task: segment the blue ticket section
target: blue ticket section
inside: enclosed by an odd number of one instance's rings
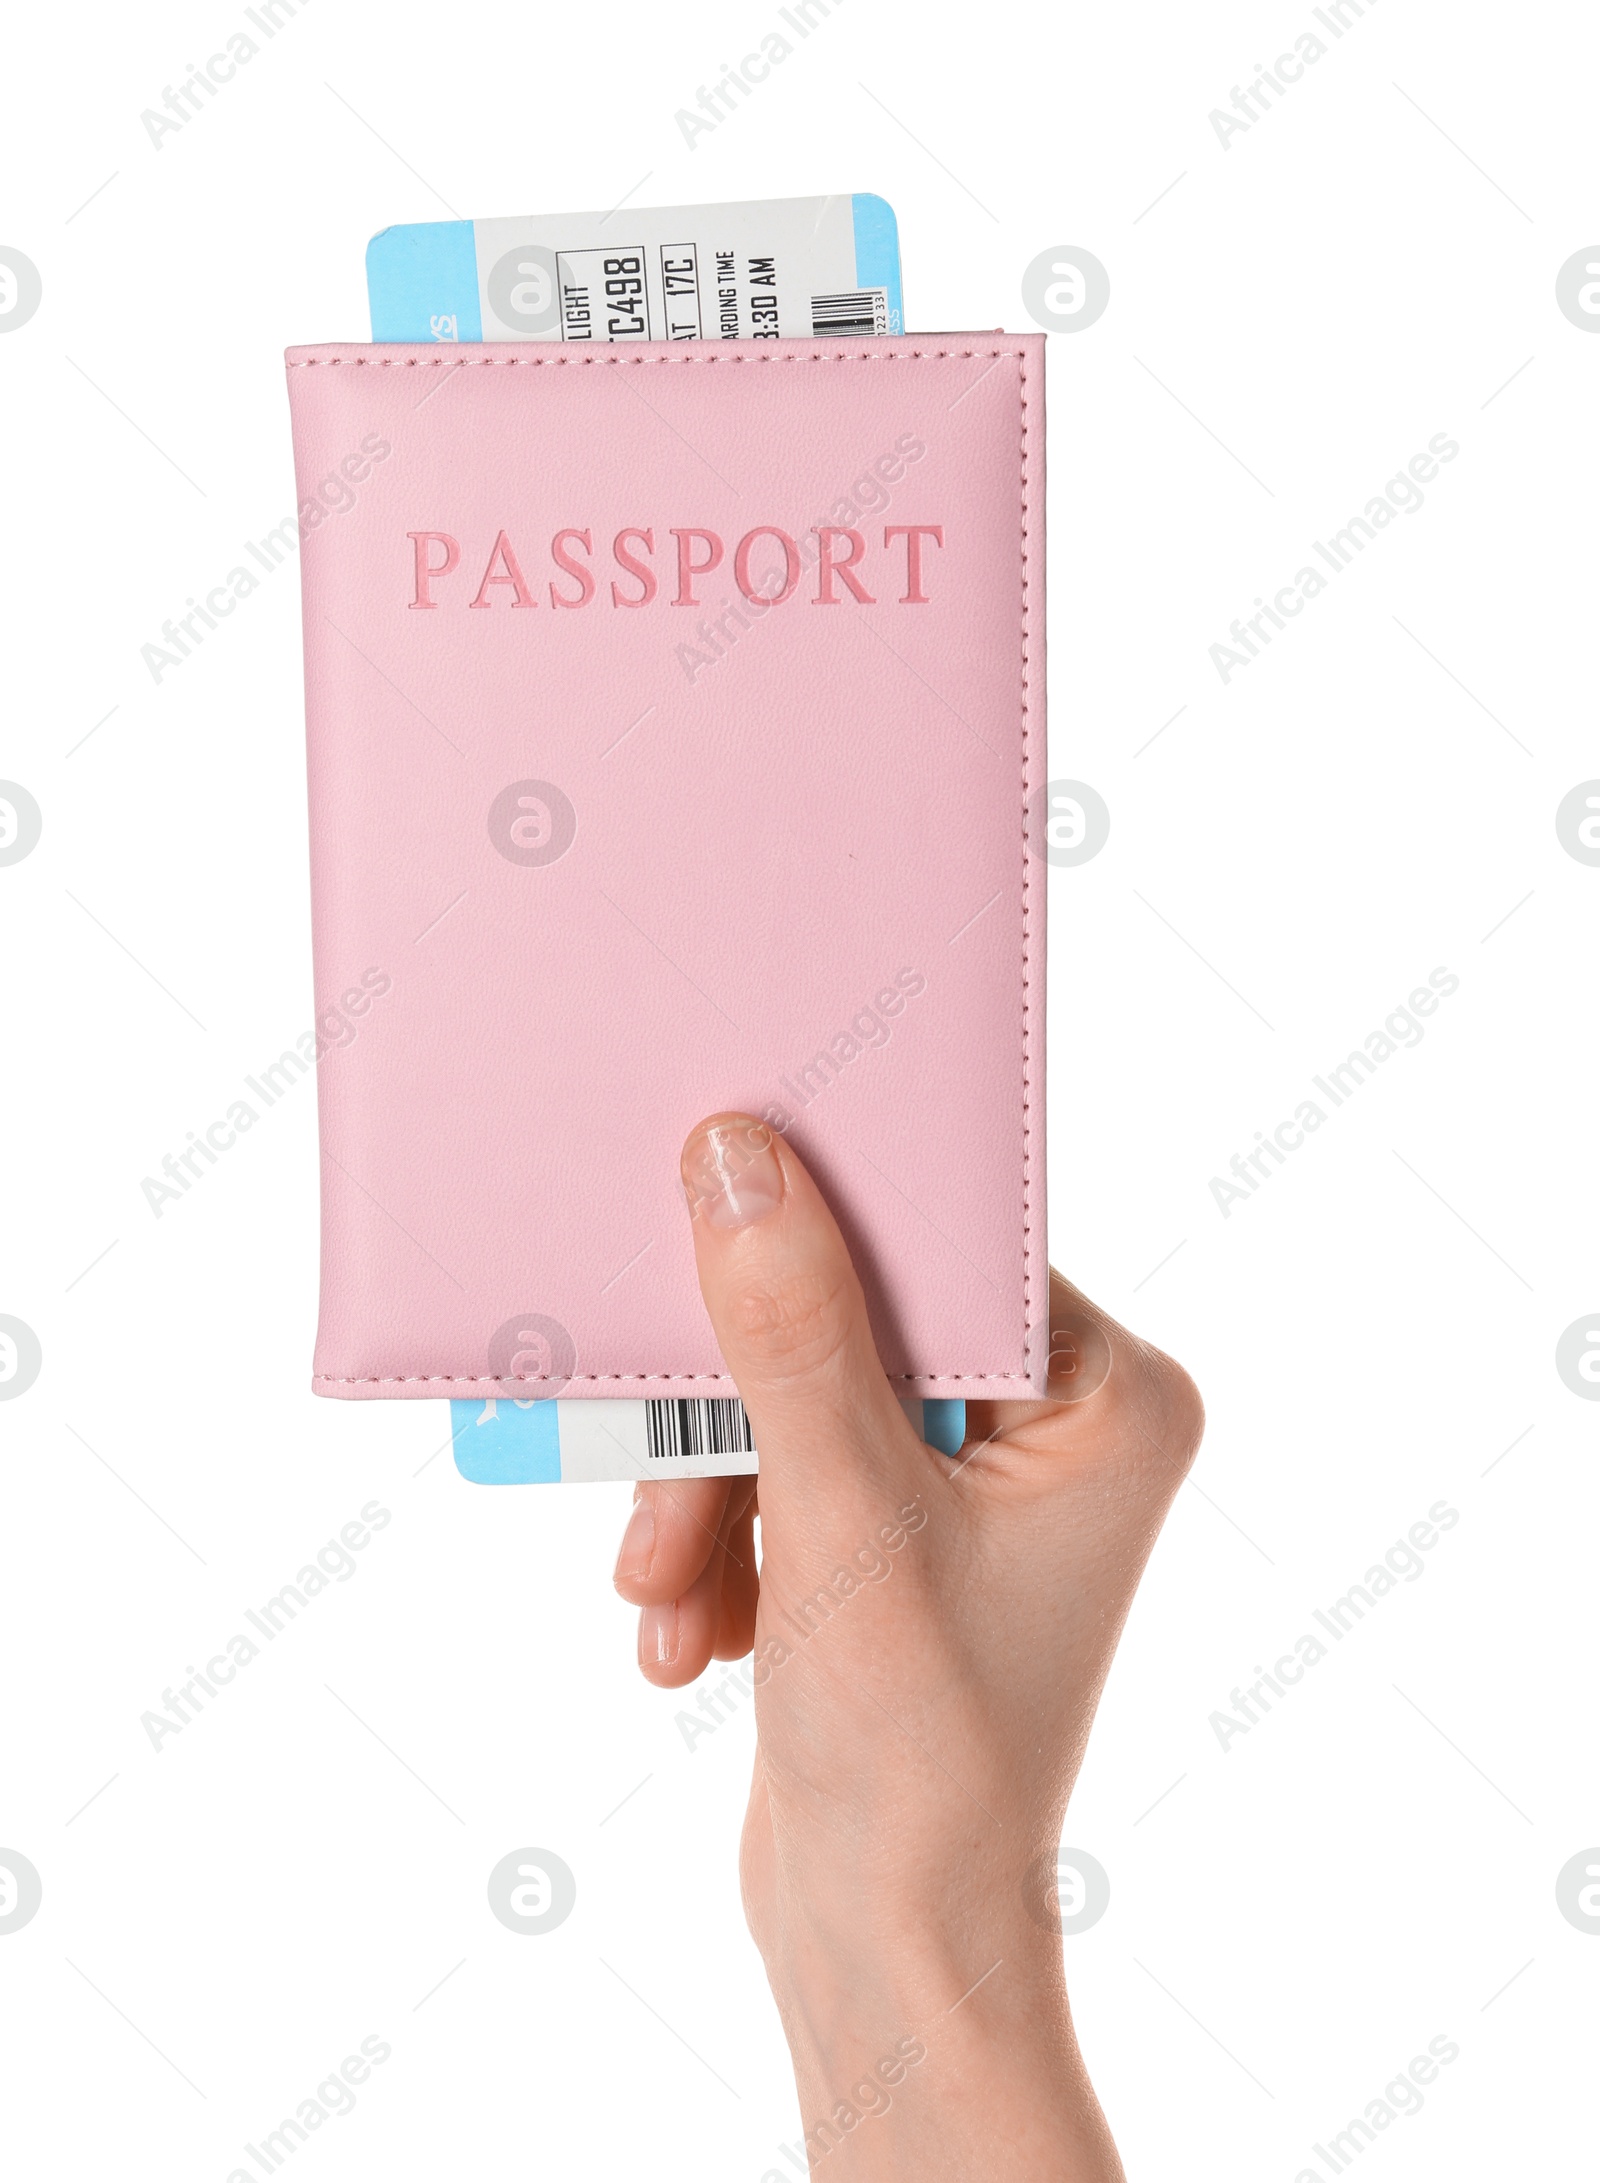
[[[871,193],[857,193],[851,201],[856,257],[856,288],[863,290],[881,286],[887,291],[890,315],[889,332],[895,334],[904,331],[897,220],[892,208],[883,198]]]
[[[473,1483],[488,1485],[561,1482],[559,1403],[543,1400],[521,1404],[513,1401],[451,1400],[453,1450],[459,1474]]]
[[[366,264],[374,341],[414,343],[449,340],[477,343],[482,338],[474,228],[470,220],[394,226],[381,231],[368,245]]]
[[[681,1429],[683,1412],[703,1406],[667,1402],[656,1405],[624,1400],[569,1402],[545,1399],[521,1403],[513,1400],[477,1398],[451,1401],[452,1443],[458,1472],[470,1482],[487,1485],[632,1480],[653,1476],[740,1475],[757,1469],[757,1455],[741,1446],[715,1447],[716,1435],[707,1431],[705,1452],[663,1454],[665,1442],[659,1423],[653,1438],[646,1415],[650,1409],[671,1413],[670,1424]],[[926,1400],[902,1405],[928,1444],[949,1457],[959,1454],[966,1433],[964,1400]]]
[[[923,1440],[948,1457],[958,1455],[965,1439],[965,1420],[966,1404],[964,1399],[924,1399],[920,1405],[922,1414],[921,1431]]]

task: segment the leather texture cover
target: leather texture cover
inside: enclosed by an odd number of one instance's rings
[[[300,502],[316,992],[321,1013],[322,1289],[313,1388],[343,1398],[732,1394],[699,1297],[677,1163],[683,1135],[705,1113],[743,1108],[783,1128],[828,1194],[856,1254],[885,1367],[906,1396],[1016,1396],[1043,1389],[1048,1343],[1044,1141],[1044,863],[1030,852],[1030,802],[1045,777],[1042,338],[993,334],[828,342],[315,347],[286,355]]]

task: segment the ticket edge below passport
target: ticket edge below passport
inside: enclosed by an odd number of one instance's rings
[[[458,1473],[471,1484],[492,1485],[541,1483],[638,1482],[654,1478],[753,1475],[759,1471],[758,1451],[737,1445],[681,1454],[651,1454],[646,1412],[677,1412],[674,1424],[680,1423],[687,1405],[668,1399],[654,1403],[623,1399],[565,1404],[551,1397],[525,1402],[475,1397],[450,1401],[452,1451]],[[965,1437],[965,1401],[958,1398],[910,1398],[900,1405],[925,1443],[948,1457],[958,1454]]]

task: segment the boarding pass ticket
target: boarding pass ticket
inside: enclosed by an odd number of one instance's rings
[[[720,1476],[756,1473],[758,1464],[747,1417],[738,1398],[662,1399],[510,1400],[495,1398],[451,1401],[452,1445],[460,1475],[479,1484],[637,1480],[665,1477]],[[901,1405],[922,1440],[945,1455],[958,1456],[965,1434],[965,1402],[960,1400],[911,1399]]]
[[[903,330],[897,225],[891,206],[873,194],[401,225],[382,230],[367,247],[367,272],[373,337],[376,342],[595,341],[805,337],[870,338]],[[458,1471],[474,1483],[501,1484],[748,1474],[759,1468],[748,1421],[739,1400],[490,1400],[452,1401],[452,1440]],[[956,1455],[964,1437],[965,1403],[933,1399],[903,1404],[911,1423],[929,1444]]]
[[[376,342],[641,341],[814,337],[869,338],[903,331],[897,227],[893,209],[876,195],[860,194],[743,203],[426,223],[384,228],[368,245],[367,270],[373,337]]]

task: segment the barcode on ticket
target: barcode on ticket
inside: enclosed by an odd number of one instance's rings
[[[811,298],[812,333],[814,337],[872,337],[886,334],[890,328],[887,289],[876,287],[833,294],[816,295]]]
[[[652,1460],[754,1451],[754,1444],[748,1417],[739,1398],[653,1399],[646,1401],[647,1456]]]

